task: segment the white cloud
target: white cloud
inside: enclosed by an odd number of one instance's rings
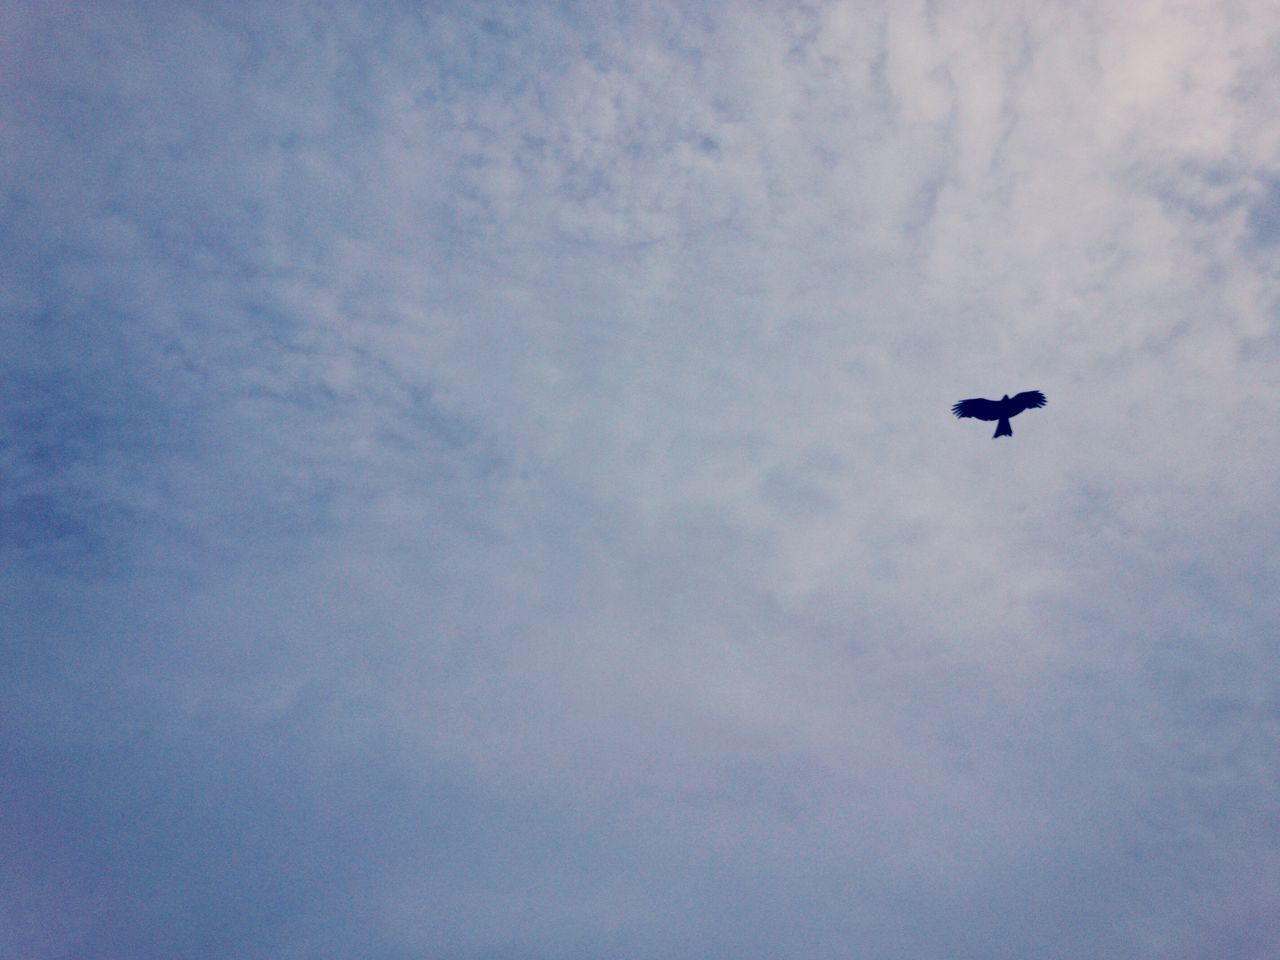
[[[6,43],[25,70],[3,73],[8,327],[4,365],[7,601],[18,613],[0,703],[21,747],[24,810],[65,794],[65,828],[30,814],[2,841],[9,852],[54,848],[53,864],[12,896],[62,943],[30,949],[198,952],[182,929],[218,933],[207,955],[434,952],[438,954],[993,955],[1173,957],[1196,938],[1231,957],[1226,929],[1265,916],[1254,891],[1277,882],[1265,828],[1274,789],[1272,674],[1276,286],[1260,206],[1274,199],[1276,126],[1269,117],[1274,37],[1264,4],[1151,3],[1126,6],[922,4],[599,9],[498,5],[439,10],[244,7],[208,12],[17,10]],[[1017,418],[1012,441],[946,412],[955,399],[1043,388],[1050,405]],[[78,917],[95,896],[139,903],[164,890],[153,906]],[[279,889],[272,914],[243,915],[244,897]],[[60,908],[48,886],[79,891]]]

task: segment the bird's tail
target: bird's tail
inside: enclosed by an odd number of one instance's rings
[[[1000,419],[995,432],[992,438],[998,438],[1002,436],[1012,436],[1013,434],[1008,417]]]

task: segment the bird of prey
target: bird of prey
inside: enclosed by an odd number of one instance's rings
[[[974,418],[986,421],[999,420],[993,438],[1014,435],[1008,419],[1028,409],[1045,407],[1046,399],[1041,391],[1025,391],[1010,398],[1007,394],[997,401],[981,398],[975,398],[963,400],[953,405],[952,412],[959,418]]]

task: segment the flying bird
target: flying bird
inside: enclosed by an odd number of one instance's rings
[[[974,418],[986,421],[999,420],[993,438],[1014,435],[1008,419],[1028,409],[1045,407],[1046,399],[1041,391],[1025,391],[1011,398],[1006,393],[1001,400],[995,401],[983,398],[975,398],[963,400],[953,405],[952,411],[957,418]]]

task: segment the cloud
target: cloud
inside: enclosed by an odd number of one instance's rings
[[[1274,887],[1274,594],[1275,272],[1269,262],[1276,126],[1269,118],[1274,33],[1262,4],[989,9],[971,4],[599,8],[500,4],[408,6],[15,7],[6,15],[0,115],[4,184],[3,523],[7,635],[0,713],[14,749],[6,781],[4,916],[15,956],[330,956],[643,956],[1253,956],[1267,950],[1265,890]],[[1029,389],[1050,397],[1001,443],[946,412],[957,398]]]

